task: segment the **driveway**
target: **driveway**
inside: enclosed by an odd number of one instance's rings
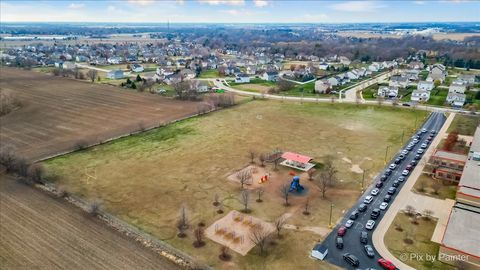
[[[400,269],[414,269],[392,255],[385,245],[384,241],[384,237],[388,229],[392,223],[397,213],[403,209],[408,205],[414,206],[417,211],[421,212],[426,209],[432,210],[435,217],[439,218],[439,222],[440,226],[437,227],[432,238],[438,239],[438,235],[442,224],[446,225],[451,207],[453,206],[454,200],[442,200],[416,194],[411,191],[416,181],[423,171],[425,163],[424,161],[429,158],[445,135],[448,128],[456,115],[452,112],[446,120],[443,126],[428,148],[422,159],[418,166],[414,170],[399,193],[387,212],[379,223],[373,234],[372,240],[376,250],[383,257],[393,262]]]
[[[342,90],[341,92],[345,91],[345,98],[341,100],[343,101],[341,102],[356,102],[357,100],[357,93],[362,90],[372,85],[383,81],[387,79],[391,76],[397,73],[397,70],[393,70],[388,72],[380,74],[373,78],[369,80],[362,81],[354,85],[349,88]],[[365,101],[361,95],[360,99],[362,103],[365,103]]]

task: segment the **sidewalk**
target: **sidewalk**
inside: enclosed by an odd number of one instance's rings
[[[407,265],[390,253],[390,252],[385,245],[384,237],[398,212],[405,208],[408,205],[412,205],[420,212],[426,209],[433,210],[433,216],[438,218],[439,220],[432,239],[438,239],[439,231],[442,225],[447,223],[449,213],[454,201],[450,200],[442,200],[416,194],[411,191],[416,181],[421,174],[422,173],[425,162],[419,162],[419,165],[415,168],[398,195],[378,225],[372,236],[373,245],[382,257],[391,261],[398,268],[403,270],[408,269],[415,269]],[[427,150],[422,159],[422,161],[429,158],[445,135],[448,128],[455,117],[455,113],[451,113],[445,122],[443,126]]]

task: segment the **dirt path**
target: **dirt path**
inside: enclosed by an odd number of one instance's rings
[[[158,255],[106,227],[99,221],[87,216],[80,210],[58,199],[54,199],[38,190],[20,184],[5,176],[0,176],[0,268],[5,269],[159,269],[179,269]]]

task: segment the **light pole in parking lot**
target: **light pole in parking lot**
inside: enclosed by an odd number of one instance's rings
[[[361,187],[361,191],[363,194],[364,190],[364,183],[366,171],[364,168],[363,173]]]
[[[333,226],[332,225],[332,212],[334,204],[332,203],[331,202],[330,211],[329,223],[329,227],[331,230]]]
[[[388,164],[387,163],[387,159],[388,151],[390,147],[390,146],[389,144],[386,148],[385,154],[384,165]]]

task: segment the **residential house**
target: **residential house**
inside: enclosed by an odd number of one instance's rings
[[[122,79],[124,76],[124,72],[121,70],[112,70],[108,72],[106,76],[109,79]]]
[[[440,64],[434,64],[434,65],[430,67],[430,69],[428,77],[427,76],[427,81],[434,81],[438,80],[443,83],[448,73],[446,70],[445,66],[444,66]]]
[[[142,65],[138,64],[133,64],[131,67],[131,71],[134,72],[142,72],[144,71],[144,67]]]
[[[340,84],[340,80],[339,78],[334,76],[335,77],[331,77],[327,79],[327,82],[332,86],[338,86]]]
[[[353,71],[348,71],[346,74],[347,77],[351,80],[355,80],[360,78],[360,77],[356,70],[351,70]]]
[[[461,93],[459,93],[449,92],[447,96],[446,101],[455,107],[463,107],[463,106],[465,103],[466,99],[466,95]]]
[[[350,65],[351,61],[351,60],[344,56],[341,56],[338,58],[340,63],[344,65],[348,65],[346,66]]]
[[[465,83],[463,84],[471,85],[475,84],[476,76],[473,74],[462,74],[457,77],[456,81],[461,82]]]
[[[395,75],[390,78],[389,85],[390,86],[402,88],[406,88],[409,82],[408,78],[400,76],[401,75]]]
[[[71,62],[67,62],[61,61],[59,62],[55,62],[55,64],[54,64],[56,68],[65,69],[73,69],[75,68],[75,64]]]
[[[437,149],[432,155],[429,161],[429,166],[425,167],[431,175],[435,178],[454,182],[458,182],[460,179],[467,160],[467,156],[465,155]]]
[[[425,81],[420,81],[417,85],[417,90],[420,90],[429,91],[433,90],[434,86],[434,83],[430,81],[431,82]]]
[[[173,69],[169,68],[161,67],[157,67],[156,72],[159,75],[169,76],[174,74],[176,72]]]
[[[78,62],[85,62],[89,61],[89,58],[83,55],[78,55],[75,57],[75,61]]]
[[[329,66],[329,64],[327,63],[320,63],[319,65],[319,69],[322,70],[327,70]]]
[[[460,84],[457,82],[453,82],[449,87],[449,93],[457,93],[464,94],[466,90],[466,85],[464,84]]]
[[[430,91],[420,90],[414,90],[411,94],[411,101],[418,102],[425,102],[429,100],[430,96]]]
[[[418,70],[407,70],[403,72],[402,72],[401,76],[404,77],[405,77],[411,82],[417,81],[419,79],[419,75],[420,71]]]
[[[257,71],[257,68],[254,66],[247,66],[246,69],[246,74],[251,75],[255,75]]]
[[[274,71],[266,71],[262,74],[261,78],[267,81],[277,81],[278,79],[278,72]]]
[[[193,71],[189,69],[184,69],[179,72],[180,76],[186,80],[194,79],[196,77],[196,73]]]
[[[108,64],[120,64],[122,61],[123,60],[119,57],[111,57],[107,59]]]
[[[194,85],[195,89],[198,93],[204,93],[209,92],[208,84],[205,82],[201,81],[197,81]]]
[[[381,70],[381,64],[377,62],[374,62],[368,66],[368,70],[372,71],[373,72],[379,72],[377,71]]]
[[[315,83],[315,92],[318,93],[323,94],[328,93],[331,89],[332,85],[328,83],[328,81],[321,80],[317,80]]]
[[[380,86],[378,89],[377,95],[382,97],[389,98],[396,98],[398,95],[398,87],[390,86]]]
[[[408,66],[409,68],[419,70],[423,70],[424,68],[424,64],[422,62],[418,61],[413,61],[408,64]]]
[[[250,78],[249,75],[248,75],[244,73],[242,73],[238,74],[235,78],[235,82],[238,83],[248,83],[250,82]]]

